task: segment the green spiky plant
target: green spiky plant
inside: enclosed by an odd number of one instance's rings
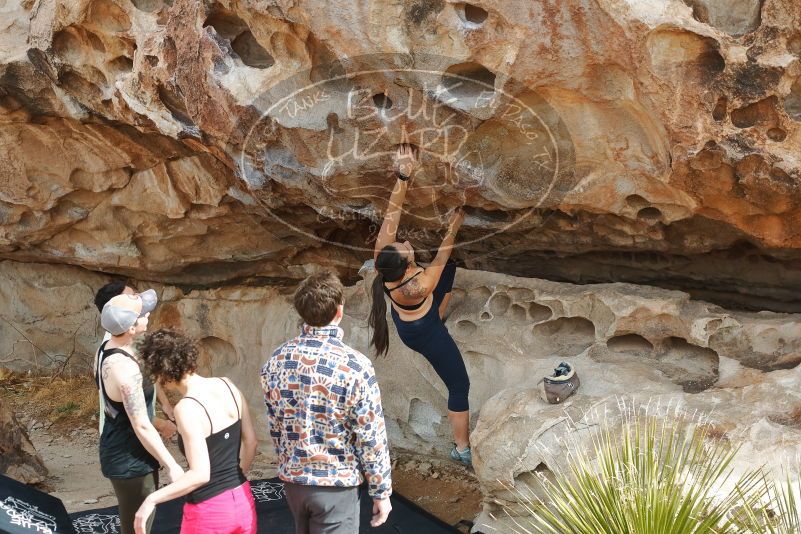
[[[508,514],[517,534],[680,534],[764,532],[759,523],[764,523],[763,505],[770,496],[770,489],[761,468],[736,477],[730,465],[738,449],[724,440],[711,437],[707,425],[687,424],[675,417],[663,418],[629,412],[619,425],[602,422],[592,441],[588,451],[574,443],[566,445],[570,468],[565,472],[556,472],[553,479],[540,478],[546,496],[544,504],[531,496],[519,495],[529,515],[523,518]]]
[[[779,485],[769,484],[767,491],[768,499],[761,508],[753,509],[746,509],[747,521],[750,525],[756,525],[750,530],[763,534],[796,534],[801,533],[801,508],[798,503],[801,493],[801,475],[797,474],[794,478],[787,474],[783,483]]]
[[[801,508],[798,503],[799,496],[801,493],[801,476],[797,476],[794,483],[789,476],[788,476],[783,486],[780,486],[775,492],[771,501],[776,509],[775,517],[768,516],[766,523],[769,525],[765,532],[769,534],[796,534],[801,532]]]

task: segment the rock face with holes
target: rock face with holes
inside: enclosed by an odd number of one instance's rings
[[[0,256],[21,261],[65,263],[170,283],[205,284],[242,279],[298,280],[315,264],[333,265],[346,277],[356,277],[392,185],[389,153],[403,139],[422,148],[423,167],[409,194],[404,234],[422,248],[436,246],[446,212],[465,203],[468,213],[458,254],[473,268],[581,282],[630,281],[680,288],[707,299],[752,309],[801,310],[801,239],[797,232],[801,131],[801,5],[795,0],[662,0],[454,1],[362,2],[307,0],[287,2],[163,0],[16,1],[2,8],[0,48]]]
[[[514,524],[503,518],[507,512],[524,517],[527,512],[520,502],[520,494],[540,495],[539,477],[555,469],[568,469],[564,443],[586,446],[591,435],[572,433],[566,421],[571,418],[579,427],[596,424],[603,417],[613,421],[623,398],[631,406],[651,406],[664,413],[704,414],[716,437],[724,435],[743,445],[733,464],[738,471],[763,463],[777,472],[794,461],[801,439],[801,396],[798,386],[801,376],[801,316],[769,313],[737,313],[689,298],[686,293],[619,284],[581,286],[459,270],[446,324],[462,350],[471,380],[470,400],[476,423],[471,439],[475,471],[485,492],[484,511],[476,523],[503,532],[512,531]],[[447,392],[431,367],[393,337],[389,357],[376,362],[392,424],[393,442],[417,450],[446,451],[449,445],[449,427],[445,412]],[[583,380],[579,392],[561,405],[550,405],[541,400],[537,382],[561,361],[571,362]],[[350,331],[366,344],[367,336],[363,326]],[[363,324],[367,317],[363,313],[354,316]],[[422,379],[410,375],[409,369],[415,369]]]
[[[580,421],[588,408],[620,395],[713,412],[717,425],[746,439],[739,464],[780,459],[800,443],[801,400],[797,392],[801,326],[796,316],[731,311],[691,299],[690,295],[741,309],[801,310],[801,195],[801,4],[796,0],[323,1],[135,0],[24,0],[0,5],[0,245],[0,365],[23,369],[39,366],[86,365],[100,337],[91,296],[106,278],[97,272],[126,274],[158,288],[163,298],[152,324],[180,326],[199,339],[204,371],[230,375],[259,406],[258,369],[269,353],[298,328],[287,297],[296,281],[319,267],[335,268],[348,282],[347,340],[366,353],[369,300],[356,274],[367,257],[393,183],[390,154],[401,141],[420,147],[422,165],[409,190],[401,235],[422,251],[438,245],[449,209],[465,204],[467,214],[456,255],[475,271],[460,271],[448,326],[463,352],[471,377],[476,471],[485,486],[487,514],[516,499],[503,485],[524,487],[565,460],[555,453],[566,413]],[[393,338],[390,357],[376,361],[394,446],[441,453],[449,444],[445,389],[428,364]],[[558,408],[541,403],[534,385],[563,358],[577,365],[584,382],[580,394]],[[577,282],[634,282],[688,291],[619,284],[576,286],[537,278]],[[264,437],[262,410],[254,410]]]
[[[471,381],[472,441],[475,469],[485,492],[485,512],[480,519],[503,532],[510,529],[491,520],[504,506],[516,513],[523,513],[513,489],[538,491],[537,476],[566,465],[561,440],[586,437],[567,433],[566,417],[592,425],[592,407],[614,409],[619,398],[628,397],[633,404],[649,404],[708,414],[716,433],[744,443],[735,461],[738,469],[765,462],[772,467],[790,463],[801,440],[801,316],[791,314],[734,312],[690,298],[686,293],[625,284],[577,285],[460,269],[457,274],[446,325],[462,351]],[[201,373],[230,377],[247,396],[265,454],[271,454],[259,381],[259,369],[276,347],[299,332],[299,319],[291,305],[292,287],[238,285],[204,290],[156,284],[161,302],[150,318],[150,328],[177,326],[199,341]],[[3,365],[25,370],[36,361],[59,366],[70,356],[75,367],[88,366],[101,335],[96,310],[88,304],[105,277],[73,267],[5,262],[0,263],[0,295],[19,304],[6,311],[0,326]],[[446,456],[451,439],[447,413],[447,390],[424,358],[403,346],[391,326],[389,356],[373,359],[380,384],[392,447]],[[346,289],[345,342],[368,355],[369,269],[364,269],[366,280]],[[575,365],[583,382],[580,391],[561,405],[551,406],[540,400],[536,383],[562,360]],[[58,302],[62,314],[53,314],[53,302]],[[132,283],[142,289],[151,283]]]
[[[0,405],[0,473],[27,484],[35,484],[43,482],[47,476],[48,472],[41,458],[29,440],[26,430],[17,420],[8,406]]]

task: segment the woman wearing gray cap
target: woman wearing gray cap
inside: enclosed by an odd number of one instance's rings
[[[173,482],[184,472],[168,451],[151,422],[154,414],[148,411],[155,393],[153,383],[142,376],[140,364],[134,354],[133,343],[134,337],[146,331],[149,313],[155,308],[157,299],[154,289],[138,294],[116,296],[106,303],[101,313],[101,325],[113,336],[100,347],[99,365],[100,375],[95,378],[104,398],[106,420],[100,439],[100,462],[103,475],[110,479],[118,500],[121,534],[134,533],[134,515],[144,499],[158,487],[158,465],[165,466]]]

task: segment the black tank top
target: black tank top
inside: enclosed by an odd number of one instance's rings
[[[224,429],[214,432],[213,425],[208,412],[203,404],[193,397],[184,397],[184,399],[191,399],[200,405],[205,411],[210,423],[212,433],[205,439],[209,455],[210,469],[210,478],[208,483],[190,493],[187,497],[188,503],[197,504],[243,484],[247,479],[240,468],[241,416],[236,398],[227,382],[220,378],[230,391],[237,409],[239,419]],[[182,453],[185,454],[183,441],[179,433],[179,447]]]
[[[129,353],[119,348],[105,349],[106,341],[99,349],[100,355],[95,377],[98,387],[101,391],[104,399],[106,419],[100,439],[99,450],[100,461],[102,474],[107,478],[126,479],[144,476],[158,469],[159,463],[144,447],[133,429],[131,422],[122,402],[113,401],[107,394],[102,378],[102,367],[105,359],[114,354],[121,354],[130,358],[139,365]],[[142,388],[146,404],[152,406],[155,389],[151,380],[143,376]],[[148,415],[152,420],[153,414],[149,408]]]

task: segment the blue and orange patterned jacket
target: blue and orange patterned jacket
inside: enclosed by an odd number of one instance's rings
[[[261,370],[261,382],[268,414],[269,430],[279,457],[279,476],[283,481],[304,485],[351,487],[360,485],[366,477],[371,498],[382,499],[391,496],[391,465],[379,388],[371,360],[342,342],[343,330],[337,326],[315,327],[304,325],[301,334],[279,347]]]

